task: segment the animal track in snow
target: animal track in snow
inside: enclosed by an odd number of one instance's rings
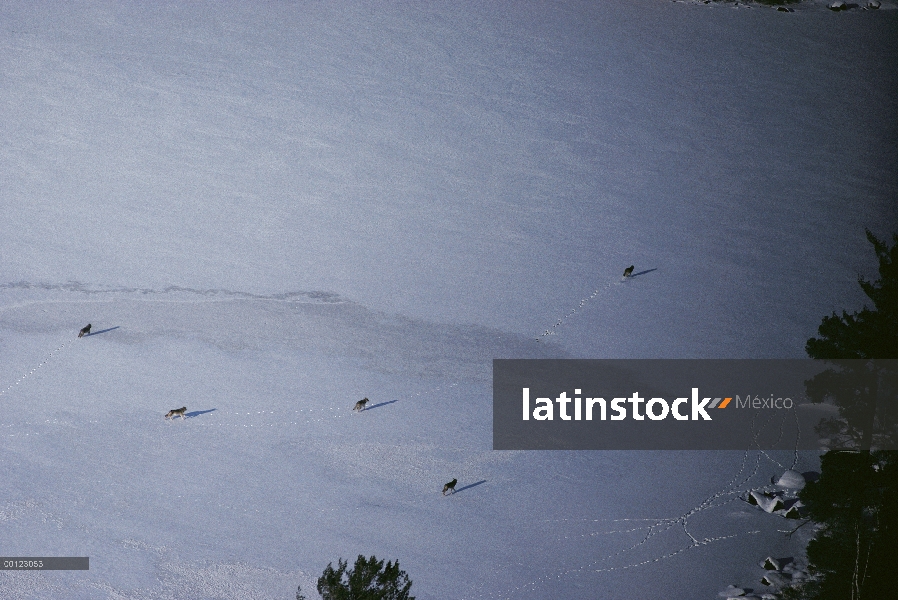
[[[49,354],[44,360],[35,366],[29,371],[20,377],[6,388],[0,392],[0,396],[2,396],[25,380],[48,362],[54,356],[59,354],[73,342],[69,341],[62,344],[58,348],[51,352]]]
[[[560,327],[569,319],[582,309],[588,302],[604,291],[623,284],[628,280],[626,278],[609,281],[603,286],[597,288],[587,297],[580,300],[579,304],[557,320],[551,327],[547,329],[534,340],[540,341],[547,336],[556,335],[556,330]]]

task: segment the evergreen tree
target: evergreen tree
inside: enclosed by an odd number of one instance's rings
[[[818,331],[819,337],[807,340],[806,351],[810,357],[826,361],[836,367],[823,372],[806,382],[808,397],[817,402],[831,397],[839,408],[840,418],[825,420],[817,430],[832,436],[840,436],[854,451],[833,450],[821,456],[821,478],[803,488],[800,497],[812,519],[820,529],[807,548],[809,566],[817,579],[784,592],[783,598],[791,600],[872,599],[894,595],[892,557],[898,554],[898,451],[873,451],[874,446],[893,448],[898,440],[896,429],[896,397],[898,390],[895,361],[898,356],[898,235],[894,235],[894,245],[890,247],[867,230],[867,237],[873,246],[879,262],[879,279],[873,282],[859,278],[859,284],[874,305],[853,313],[824,317]]]
[[[872,283],[859,276],[859,285],[873,303],[873,309],[866,306],[860,311],[824,317],[818,330],[819,337],[807,340],[806,351],[810,357],[828,362],[834,366],[806,382],[808,397],[816,403],[831,397],[839,408],[840,419],[825,419],[818,429],[821,434],[835,439],[843,444],[867,452],[876,445],[894,446],[898,439],[898,409],[895,399],[898,388],[898,369],[893,359],[898,359],[898,234],[894,235],[894,244],[891,248],[866,230],[867,238],[873,246],[879,263],[879,279]]]
[[[324,600],[415,600],[409,593],[412,583],[405,572],[399,569],[398,559],[395,563],[378,561],[374,555],[367,559],[360,554],[352,569],[347,569],[348,562],[338,558],[338,566],[335,570],[330,562],[317,582],[317,590]]]
[[[809,484],[799,493],[810,518],[820,526],[819,532],[808,544],[807,552],[809,564],[817,579],[785,592],[784,600],[876,599],[894,596],[894,559],[898,550],[898,452],[881,452],[831,451],[821,457],[821,478]]]

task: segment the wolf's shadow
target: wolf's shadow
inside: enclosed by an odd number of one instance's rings
[[[638,273],[632,274],[630,277],[631,279],[640,276],[657,270],[657,268],[653,268],[651,269],[645,270]]]
[[[215,408],[207,410],[190,412],[185,414],[185,417],[190,418],[196,417],[200,415],[212,412],[216,410]]]
[[[482,480],[475,483],[456,489],[454,493],[458,493],[471,488],[475,487],[484,483],[488,480]]]
[[[384,402],[371,406],[365,408],[365,411],[369,410],[383,406],[397,402],[399,400],[390,400],[392,401],[388,401]]]
[[[120,328],[120,326],[117,326],[109,328],[103,330],[97,331],[90,333],[87,334],[83,337],[89,337],[102,334],[116,329]]]

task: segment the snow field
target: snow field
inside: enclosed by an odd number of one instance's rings
[[[366,324],[345,339],[341,329],[325,327],[320,305],[290,306],[268,300],[166,302],[120,298],[90,305],[98,333],[69,343],[68,349],[15,392],[31,400],[29,411],[11,414],[3,423],[6,480],[20,492],[10,505],[11,522],[40,530],[17,554],[33,554],[52,541],[54,548],[92,557],[91,578],[55,573],[45,578],[46,588],[16,573],[5,577],[34,585],[35,597],[62,594],[54,585],[82,587],[85,595],[108,593],[135,598],[174,598],[170,581],[211,594],[222,583],[213,576],[201,584],[174,567],[176,555],[200,571],[209,560],[218,578],[245,568],[246,545],[270,571],[252,593],[235,586],[232,598],[272,592],[294,571],[297,559],[310,561],[302,571],[312,577],[321,554],[347,556],[357,545],[392,549],[407,569],[451,578],[458,569],[475,574],[468,589],[453,591],[458,598],[540,597],[560,582],[587,582],[598,575],[663,563],[679,555],[761,534],[761,530],[732,522],[728,508],[768,459],[759,453],[743,455],[736,477],[691,507],[676,499],[672,514],[621,530],[617,524],[635,518],[632,494],[652,497],[653,482],[638,492],[645,464],[628,474],[618,453],[522,453],[490,451],[490,405],[476,400],[488,394],[488,377],[472,369],[462,349],[455,354],[452,327],[440,329],[438,351],[428,357],[469,378],[408,381],[392,373],[426,373],[419,359],[407,354],[377,359],[345,351],[358,335],[389,335],[397,324],[349,312]],[[44,309],[70,312],[81,303],[76,300],[11,308],[2,314],[6,331],[21,328]],[[430,328],[406,323],[398,329],[411,347],[431,347]],[[237,337],[222,325],[251,312],[261,325]],[[546,505],[574,514],[623,513],[620,517],[544,519]],[[459,478],[458,493],[443,498],[438,489],[453,476]],[[167,409],[187,405],[187,419],[163,420]],[[72,331],[37,336],[41,344],[53,346]],[[352,403],[364,394],[372,399],[367,411],[352,413]],[[34,336],[18,334],[33,356],[40,357]],[[289,350],[297,331],[305,332],[305,349]],[[465,343],[478,347],[491,343],[464,333]],[[339,381],[315,377],[314,373],[340,373]],[[325,306],[345,319],[344,305]],[[624,487],[606,489],[609,474]],[[317,330],[306,326],[306,320],[320,321]],[[599,498],[582,506],[575,498]],[[552,348],[531,342],[537,352]]]
[[[0,5],[0,407],[0,533],[4,553],[90,555],[89,573],[0,572],[0,598],[79,599],[292,598],[299,582],[307,592],[328,561],[364,554],[401,559],[419,599],[710,598],[729,583],[758,588],[758,560],[798,554],[807,531],[784,539],[780,518],[737,500],[786,468],[814,469],[814,453],[519,453],[490,451],[490,362],[493,358],[798,357],[823,315],[864,302],[855,280],[873,264],[863,227],[882,237],[896,226],[896,14],[895,10],[831,12],[814,1],[787,15],[755,6],[612,0],[511,5],[363,3],[184,3],[59,5],[10,2]],[[191,418],[166,423],[165,411],[186,405]],[[441,485],[457,476],[459,493],[442,498]],[[365,395],[373,407],[358,415],[348,409]],[[98,334],[75,341],[77,330],[90,321]],[[621,270],[632,263],[641,275],[620,283]]]

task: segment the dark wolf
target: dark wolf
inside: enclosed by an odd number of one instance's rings
[[[86,335],[90,335],[91,325],[92,324],[88,324],[88,325],[84,327],[79,331],[78,338],[80,338]]]
[[[353,411],[360,411],[364,410],[366,405],[368,401],[367,397],[359,401],[354,405]]]
[[[634,270],[635,267],[636,266],[632,265],[625,269],[623,276],[625,278],[627,278],[631,276]]]
[[[454,495],[455,491],[455,487],[457,483],[457,478],[454,478],[453,480],[445,484],[442,491],[443,495],[446,495],[447,491],[451,491]]]

